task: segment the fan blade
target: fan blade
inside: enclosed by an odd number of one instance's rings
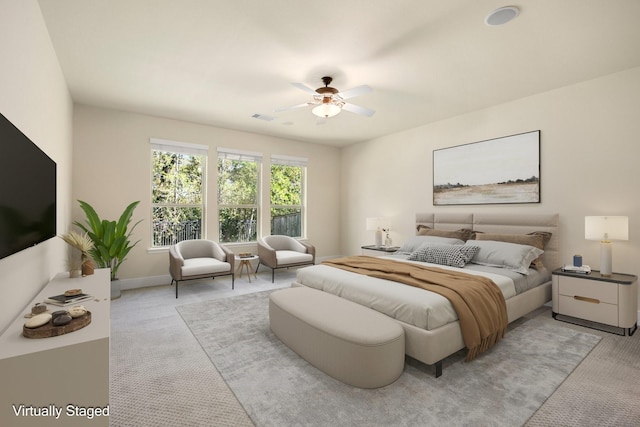
[[[345,99],[346,99],[358,96],[372,92],[373,90],[370,86],[366,85],[362,85],[337,94],[340,98]]]
[[[302,83],[290,83],[294,86],[304,91],[313,95],[318,95],[318,93],[314,90],[310,88]]]
[[[352,104],[346,103],[342,106],[342,110],[346,110],[351,112],[369,117],[373,116],[375,114],[375,110],[373,110],[363,107]]]
[[[307,103],[301,103],[303,104],[292,105],[294,106],[281,107],[274,110],[275,112],[279,112],[291,110],[299,108],[306,107],[311,105],[313,104]]]

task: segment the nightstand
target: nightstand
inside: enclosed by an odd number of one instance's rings
[[[391,254],[397,251],[401,247],[397,246],[388,246],[390,247],[384,246],[369,245],[365,246],[361,246],[362,255],[375,256],[383,256]]]
[[[552,272],[552,314],[554,319],[575,323],[571,319],[557,318],[558,315],[572,318],[585,320],[621,329],[623,337],[627,333],[631,336],[637,330],[638,290],[637,276],[626,274],[614,273],[610,276],[603,276],[596,270],[588,274],[571,272],[558,269]]]

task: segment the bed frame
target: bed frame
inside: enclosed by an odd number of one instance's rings
[[[551,271],[560,266],[559,239],[558,232],[559,218],[558,214],[500,214],[478,213],[418,213],[416,217],[416,232],[419,225],[445,230],[457,230],[463,228],[492,233],[524,234],[535,231],[551,231],[552,236],[545,249],[542,259],[545,267]],[[405,354],[428,365],[435,365],[436,378],[442,375],[443,359],[465,348],[459,322],[453,322],[433,330],[425,330],[401,321],[396,320],[405,330]],[[542,306],[551,300],[551,281],[506,300],[508,321],[511,322]],[[293,286],[301,286],[298,282]]]
[[[524,215],[510,214],[464,213],[421,213],[416,215],[416,226],[423,225],[436,229],[451,230],[466,228],[478,231],[497,233],[524,234],[535,231],[546,231],[551,232],[552,236],[545,249],[542,259],[545,267],[551,271],[560,266],[559,238],[558,233],[559,218],[558,214],[530,214]],[[465,347],[460,327],[457,321],[431,331],[422,329],[398,320],[405,330],[406,354],[422,362],[430,365],[435,364],[437,378],[442,374],[442,360]],[[506,301],[508,321],[511,322],[542,306],[551,300],[551,281],[510,298]]]

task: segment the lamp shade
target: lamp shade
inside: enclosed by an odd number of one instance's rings
[[[370,218],[366,218],[366,230],[372,231],[377,230],[380,228],[381,224],[381,218],[377,217],[368,217]]]
[[[341,112],[341,108],[335,104],[329,103],[322,103],[311,110],[313,114],[319,117],[327,118],[335,116]]]
[[[590,240],[610,241],[613,240],[628,240],[628,216],[585,216],[585,239]]]

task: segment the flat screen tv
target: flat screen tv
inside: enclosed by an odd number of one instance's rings
[[[0,113],[0,258],[4,258],[56,236],[56,163],[48,156],[4,116]]]

